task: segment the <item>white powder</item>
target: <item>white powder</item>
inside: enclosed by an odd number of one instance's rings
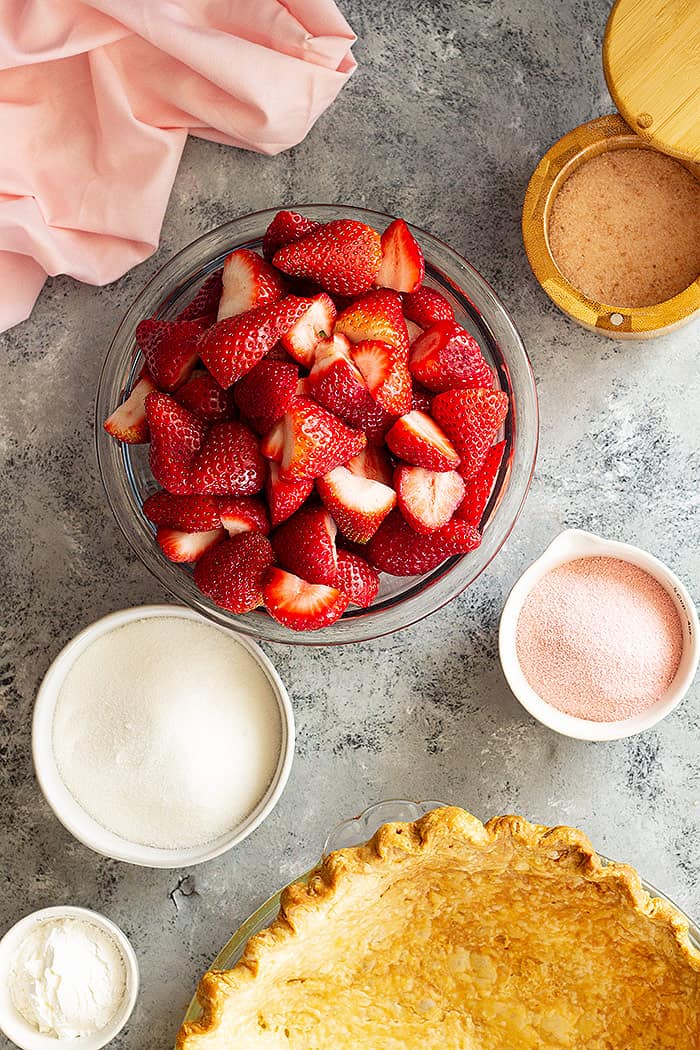
[[[133,843],[171,849],[205,844],[234,829],[254,810],[272,781],[280,755],[282,735],[281,718],[273,688],[262,668],[238,641],[206,623],[165,616],[134,621],[97,638],[77,659],[60,689],[53,723],[53,745],[59,774],[75,799],[99,824]]]

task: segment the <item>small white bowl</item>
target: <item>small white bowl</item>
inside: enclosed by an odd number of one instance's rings
[[[286,688],[269,659],[257,645],[242,636],[217,626],[190,609],[168,605],[138,606],[110,614],[84,629],[60,652],[47,671],[37,695],[33,717],[32,746],[35,771],[41,790],[57,818],[75,838],[99,854],[136,865],[160,868],[192,866],[217,857],[250,835],[273,810],[285,787],[292,765],[295,739],[293,710]],[[52,743],[54,714],[62,683],[76,660],[97,638],[132,621],[152,617],[176,617],[195,621],[214,631],[222,631],[233,645],[240,645],[254,658],[267,677],[279,707],[281,730],[280,754],[274,776],[264,796],[245,820],[231,831],[207,843],[188,848],[164,849],[135,843],[106,829],[87,813],[68,790],[58,771]]]
[[[613,740],[631,736],[648,729],[666,717],[678,704],[686,693],[696,673],[700,655],[698,615],[688,591],[674,573],[658,559],[642,549],[629,544],[607,540],[583,530],[571,529],[561,533],[523,574],[513,587],[502,611],[499,632],[499,654],[504,674],[513,693],[525,709],[541,723],[560,734],[582,740]],[[656,579],[670,595],[677,609],[683,630],[683,651],[675,677],[662,697],[645,711],[628,719],[611,722],[597,722],[578,718],[560,711],[540,697],[527,682],[517,657],[516,638],[517,622],[524,602],[538,581],[550,571],[572,560],[587,557],[611,557],[626,561],[643,569]]]
[[[23,1050],[57,1050],[57,1047],[79,1046],[81,1050],[100,1050],[116,1036],[126,1024],[134,1008],[139,986],[139,974],[136,956],[126,936],[118,926],[101,914],[85,908],[70,906],[58,906],[43,909],[26,916],[9,929],[0,941],[0,1028],[10,1040]],[[38,1032],[15,1008],[10,992],[9,974],[21,944],[35,926],[57,918],[76,918],[89,922],[105,931],[116,944],[123,959],[125,975],[125,991],[121,1002],[111,1022],[104,1028],[93,1035],[66,1040]]]

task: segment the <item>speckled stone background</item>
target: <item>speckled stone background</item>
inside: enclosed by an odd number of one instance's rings
[[[499,666],[496,641],[500,609],[513,580],[563,527],[579,525],[646,547],[669,563],[698,595],[698,326],[648,343],[614,343],[581,330],[557,312],[530,275],[519,237],[520,206],[529,176],[545,148],[573,126],[612,109],[601,72],[601,40],[609,4],[604,0],[560,0],[553,15],[540,0],[444,0],[428,4],[340,2],[357,35],[359,70],[302,145],[272,160],[191,138],[186,148],[157,254],[112,286],[98,290],[62,277],[49,281],[30,320],[0,339],[1,390],[0,548],[3,609],[0,728],[2,838],[0,842],[0,932],[31,909],[67,901],[100,909],[124,927],[139,957],[143,987],[131,1023],[114,1045],[123,1048],[170,1046],[197,979],[228,935],[263,899],[317,859],[325,833],[334,823],[385,797],[438,798],[462,804],[483,818],[512,810],[542,822],[581,825],[605,854],[633,863],[691,913],[700,916],[700,834],[697,685],[674,715],[650,733],[615,744],[585,744],[559,737],[533,722],[509,693]],[[536,373],[543,421],[538,468],[525,510],[503,552],[469,592],[415,628],[372,644],[337,650],[267,647],[295,702],[298,731],[297,757],[286,792],[271,818],[240,847],[192,871],[148,871],[102,859],[80,845],[60,826],[40,795],[30,764],[30,723],[34,693],[52,657],[80,628],[115,608],[168,598],[130,552],[107,507],[96,471],[92,443],[93,398],[100,364],[117,321],[139,288],[173,252],[218,223],[251,210],[306,201],[353,202],[404,216],[453,243],[494,284],[520,327]]]

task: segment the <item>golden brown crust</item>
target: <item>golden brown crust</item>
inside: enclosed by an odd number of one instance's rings
[[[549,996],[539,968],[534,985],[528,975],[525,954],[513,972],[513,961],[528,936],[528,922],[540,956],[550,946],[555,953],[557,974],[567,963],[561,953],[563,932],[541,933],[559,893],[562,928],[585,948],[601,943],[594,975],[589,977],[587,961],[581,968],[582,1002],[595,991],[595,981],[624,972],[625,955],[630,958],[629,981],[636,997],[635,1012],[644,1018],[646,983],[663,1008],[654,1007],[652,1021],[639,1022],[640,1042],[634,1020],[608,1018],[606,1039],[615,1039],[616,1023],[627,1047],[672,1047],[676,1050],[700,1047],[700,956],[688,939],[687,923],[674,907],[644,892],[638,874],[625,864],[602,863],[585,834],[573,828],[537,826],[517,816],[496,817],[485,824],[459,808],[436,809],[413,823],[384,824],[367,844],[331,853],[311,874],[307,883],[295,883],[283,891],[279,915],[270,927],[251,938],[233,970],[205,973],[198,988],[202,1018],[184,1025],[177,1036],[177,1050],[217,1050],[221,1047],[302,1047],[285,1026],[281,1043],[265,1018],[265,1005],[275,998],[278,1023],[291,987],[307,980],[304,958],[313,958],[315,943],[337,969],[347,966],[350,953],[328,939],[335,920],[348,932],[371,912],[379,896],[394,908],[392,920],[401,937],[402,928],[396,911],[403,893],[412,938],[432,905],[440,922],[428,927],[428,939],[442,954],[435,965],[451,967],[459,1004],[472,1003],[458,1018],[452,1001],[442,1000],[440,989],[427,995],[425,973],[410,987],[423,988],[418,1003],[434,1029],[436,1010],[449,1030],[442,1043],[478,1049],[498,1046],[505,1033],[513,1047],[578,1046],[587,1035],[589,1047],[618,1047],[618,1042],[598,1041],[592,1020],[585,1032],[569,1009],[570,989],[564,1007],[558,976],[549,978],[557,986]],[[482,902],[486,917],[505,907],[495,941],[507,940],[504,930],[514,932],[507,981],[494,971],[502,958],[483,940],[490,920],[480,922],[481,950],[458,965],[442,951],[464,953]],[[339,984],[332,966],[327,971],[313,963],[307,994],[296,1001],[297,1018],[307,1002],[324,1003],[323,979],[329,983],[328,1011],[347,1009],[348,982]],[[504,985],[517,978],[520,989],[538,987],[529,1017],[517,1010],[505,1022],[493,1013],[493,981]],[[314,1046],[364,1046],[361,1033],[344,1040],[353,1024],[334,1021],[333,1036],[324,1044],[314,1020]],[[377,980],[399,990],[407,986],[400,965],[383,961]],[[410,1019],[396,1018],[397,1046],[413,1046],[416,1006]],[[225,1009],[235,1003],[236,1032],[226,1028]],[[490,1005],[483,1017],[474,1011],[474,998],[482,994]],[[372,985],[367,983],[363,1008],[372,1013]],[[464,908],[454,899],[464,884]],[[672,1023],[676,1030],[665,1039],[665,1025]],[[382,923],[382,906],[376,905],[376,923]],[[404,970],[413,947],[400,957]],[[256,1005],[256,984],[260,984],[260,1011]],[[423,1033],[414,1045],[429,1046]]]

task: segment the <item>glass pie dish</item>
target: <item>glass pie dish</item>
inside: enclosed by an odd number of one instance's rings
[[[496,385],[509,394],[510,408],[501,436],[506,440],[505,452],[482,523],[483,539],[478,550],[449,559],[422,577],[402,578],[383,575],[379,596],[368,610],[351,606],[337,623],[316,632],[294,632],[277,623],[263,609],[240,616],[218,607],[197,589],[190,571],[167,560],[154,540],[154,529],[141,512],[144,499],[158,488],[148,467],[148,446],[119,444],[106,434],[101,425],[134,385],[143,363],[134,339],[137,323],[145,317],[173,318],[191,299],[209,274],[221,266],[227,254],[239,246],[257,249],[276,210],[266,210],[238,218],[202,236],[170,259],[137,296],[120,324],[107,353],[97,388],[95,431],[97,459],[107,498],[120,528],[136,555],[175,598],[221,625],[260,640],[298,644],[339,644],[367,640],[405,628],[440,608],[469,586],[493,560],[511,531],[520,512],[534,471],[538,439],[538,404],[533,374],[524,346],[514,324],[496,294],[472,266],[441,241],[425,231],[410,227],[424,249],[427,286],[437,288],[452,304],[457,320],[475,336],[496,377]],[[306,215],[324,223],[335,218],[355,218],[383,231],[393,217],[363,209],[331,205],[298,206]]]

